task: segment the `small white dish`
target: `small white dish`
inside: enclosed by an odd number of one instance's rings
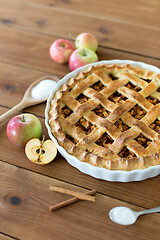
[[[55,93],[60,87],[61,85],[65,83],[72,77],[73,77],[77,76],[80,71],[85,71],[88,67],[92,65],[95,66],[102,64],[114,64],[112,63],[124,65],[125,64],[129,64],[135,67],[143,68],[144,69],[155,72],[156,73],[160,73],[160,69],[156,67],[142,62],[127,60],[104,60],[106,61],[101,61],[84,66],[79,68],[68,74],[60,80],[52,91],[47,101],[45,112],[45,123],[50,137],[54,142],[58,150],[61,154],[68,162],[71,165],[78,169],[82,172],[89,175],[99,179],[110,181],[124,182],[139,181],[149,178],[154,177],[160,174],[160,165],[154,166],[152,166],[146,169],[138,170],[125,171],[121,170],[110,170],[103,168],[97,167],[85,162],[82,162],[79,160],[74,156],[69,154],[64,148],[59,145],[57,140],[56,140],[51,132],[50,125],[49,127],[48,121],[49,117],[48,114],[50,107],[50,102],[52,99]]]

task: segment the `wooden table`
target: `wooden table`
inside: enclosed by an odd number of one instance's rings
[[[151,239],[155,240],[159,239],[160,229],[160,213],[145,215],[139,218],[135,225],[124,227],[111,222],[108,215],[110,209],[119,205],[130,207],[135,210],[140,210],[160,206],[160,176],[145,181],[128,183],[110,182],[95,179],[80,172],[71,166],[58,154],[56,158],[51,164],[44,166],[39,166],[30,162],[26,157],[23,148],[19,148],[11,144],[6,135],[7,120],[0,127],[0,230],[0,239],[47,240],[51,239],[60,240],[114,240]],[[127,59],[141,61],[160,67],[160,0],[143,0],[139,1],[119,0],[108,1],[102,0],[97,1],[89,0],[26,0],[0,0],[0,115],[15,105],[20,101],[27,87],[35,80],[48,74],[55,75],[61,77],[69,72],[69,66],[57,64],[51,60],[48,51],[51,44],[55,39],[62,38],[71,39],[70,34],[74,36],[82,32],[91,32],[97,37],[99,42],[98,55],[100,60],[117,59]],[[49,206],[69,198],[69,196],[49,191],[49,185],[59,186],[83,192],[95,188],[97,192],[96,197],[96,202],[81,201],[53,212],[49,212]],[[44,115],[45,103],[23,110],[39,117],[43,127],[43,133],[48,138],[47,132],[44,122]]]

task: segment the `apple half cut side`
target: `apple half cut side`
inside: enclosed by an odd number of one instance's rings
[[[49,140],[44,141],[40,141],[40,140],[36,138],[29,140],[25,147],[25,153],[28,159],[34,163],[41,165],[44,165],[50,163],[56,157],[57,153],[57,149],[53,141]]]

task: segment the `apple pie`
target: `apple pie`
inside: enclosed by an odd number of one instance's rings
[[[49,113],[49,124],[53,135],[61,146],[70,154],[74,156],[81,161],[86,162],[92,165],[113,170],[124,170],[128,171],[136,169],[144,169],[154,165],[160,165],[160,105],[159,101],[160,97],[160,75],[150,71],[134,67],[128,64],[124,65],[113,64],[109,65],[102,64],[97,66],[90,66],[86,71],[80,72],[75,78],[70,78],[66,84],[61,85],[60,89],[55,93],[51,101]]]

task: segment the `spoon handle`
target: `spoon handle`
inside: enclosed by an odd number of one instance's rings
[[[2,115],[0,117],[0,123],[4,122],[5,120],[12,116],[25,107],[25,104],[22,100],[21,102],[12,108]]]
[[[139,212],[139,215],[153,213],[160,212],[160,207],[155,207],[157,208],[153,208]]]

